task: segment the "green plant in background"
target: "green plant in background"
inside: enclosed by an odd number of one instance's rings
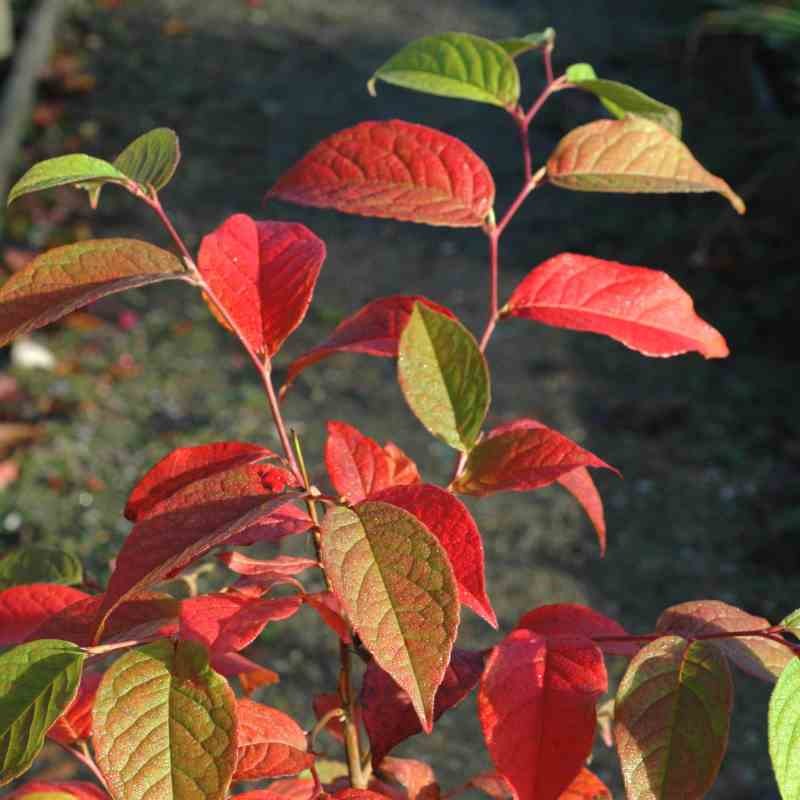
[[[124,514],[133,524],[104,592],[80,592],[81,566],[55,551],[17,551],[3,561],[0,601],[0,664],[0,782],[7,783],[26,772],[49,736],[90,769],[100,783],[29,781],[12,796],[276,800],[280,796],[349,800],[438,798],[441,792],[431,765],[389,755],[397,744],[423,731],[478,687],[478,714],[495,772],[464,776],[463,787],[522,800],[610,797],[608,789],[584,766],[594,743],[598,704],[608,690],[607,657],[630,660],[615,697],[614,735],[628,798],[703,798],[715,781],[726,748],[733,691],[730,666],[776,685],[769,711],[770,751],[783,798],[800,798],[800,764],[793,753],[800,724],[795,613],[777,625],[716,600],[691,601],[664,610],[650,633],[631,634],[618,622],[582,605],[554,603],[530,610],[486,653],[455,647],[463,608],[498,626],[485,586],[482,535],[459,495],[477,498],[501,492],[528,492],[558,481],[582,504],[605,550],[604,506],[588,469],[614,467],[540,421],[526,416],[487,431],[492,381],[486,351],[497,326],[524,320],[607,336],[646,356],[668,357],[690,352],[717,359],[729,354],[724,336],[696,315],[690,296],[664,272],[572,253],[558,253],[533,269],[503,303],[499,295],[500,240],[524,201],[545,183],[577,192],[717,192],[743,214],[744,203],[725,181],[702,168],[681,140],[681,114],[630,86],[598,77],[588,63],[553,72],[554,31],[497,42],[459,32],[414,41],[380,67],[367,84],[373,94],[381,81],[426,93],[493,105],[510,114],[520,134],[523,182],[514,201],[496,215],[494,180],[485,162],[459,138],[402,120],[364,122],[327,137],[279,179],[267,196],[361,215],[482,231],[488,246],[487,322],[476,338],[449,309],[416,294],[377,298],[339,324],[326,340],[290,364],[280,393],[273,384],[273,360],[306,315],[327,250],[305,225],[233,215],[203,239],[196,257],[189,251],[158,198],[181,159],[176,134],[165,128],[133,141],[113,163],[85,155],[62,156],[33,166],[13,188],[8,199],[66,184],[86,189],[95,207],[106,183],[119,185],[154,210],[170,235],[177,253],[127,238],[91,240],[45,252],[0,287],[0,345],[110,293],[176,279],[195,287],[220,323],[240,341],[259,376],[283,452],[277,455],[258,443],[218,442],[178,448],[152,467],[132,489]],[[419,467],[393,442],[381,445],[344,421],[329,420],[324,459],[333,492],[312,484],[299,437],[285,423],[280,401],[302,370],[341,351],[396,359],[399,388],[418,422],[454,450],[452,476],[446,487],[424,481]],[[288,715],[248,697],[278,676],[242,653],[265,628],[306,609],[316,614],[339,641],[339,684],[309,698],[319,722],[307,733]],[[589,91],[611,115],[568,132],[542,166],[534,167],[528,133],[537,113],[551,97],[564,90]],[[237,577],[219,592],[175,599],[163,586],[214,554]],[[525,108],[515,59],[531,51],[541,54],[546,80],[537,98]],[[255,559],[235,549],[308,534],[310,556]],[[340,743],[344,760],[333,765],[319,756],[325,731]],[[269,787],[231,794],[231,784],[270,779]],[[228,679],[237,678],[243,695],[237,697]]]

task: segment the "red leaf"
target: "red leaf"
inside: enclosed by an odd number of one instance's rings
[[[386,800],[385,796],[370,790],[347,788],[339,791],[332,796],[338,800]]]
[[[562,637],[550,641],[527,630],[516,630],[494,649],[486,665],[478,696],[478,712],[489,752],[496,768],[513,786],[520,800],[556,800],[578,773],[591,750],[595,727],[595,704],[598,697],[607,690],[607,677],[601,651],[587,639]]]
[[[380,772],[389,776],[404,788],[407,800],[438,800],[441,793],[432,768],[427,764],[418,760],[389,757],[383,759],[380,765]]]
[[[514,789],[508,781],[500,774],[494,771],[489,771],[475,776],[468,781],[466,786],[475,788],[483,792],[495,800],[514,800],[516,796]]]
[[[494,430],[471,451],[464,470],[452,485],[453,489],[459,493],[482,496],[501,491],[526,491],[540,488],[556,481],[564,475],[578,468],[588,466],[616,470],[593,454],[566,437],[534,420],[521,420]]]
[[[238,677],[245,694],[249,694],[256,689],[279,682],[280,678],[277,673],[254,662],[239,653],[232,652],[226,653],[210,652],[210,661],[212,668],[225,677]]]
[[[283,174],[267,195],[303,205],[333,208],[347,213],[453,227],[480,227],[493,206],[495,190],[493,179],[485,163],[466,145],[458,139],[428,127],[399,120],[365,122],[332,135],[316,146],[299,162]]]
[[[314,713],[318,721],[322,719],[329,712],[341,707],[341,699],[337,693],[323,693],[314,696],[312,702]],[[340,741],[344,741],[344,729],[341,720],[335,718],[328,721],[325,726],[325,730]],[[356,710],[360,717],[360,706],[356,706]]]
[[[421,296],[394,295],[372,301],[350,317],[341,322],[326,340],[291,363],[288,369],[286,381],[281,390],[282,397],[296,378],[305,368],[338,352],[360,353],[380,357],[393,358],[397,356],[399,339],[412,313],[415,302],[420,302],[451,318],[456,318],[450,310]]]
[[[287,556],[281,556],[268,560],[253,559],[241,553],[231,551],[218,554],[217,558],[232,571],[238,574],[245,575],[294,576],[306,570],[319,567],[319,563],[315,559]]]
[[[279,797],[285,800],[311,800],[314,793],[315,783],[312,778],[289,778],[276,781],[270,784],[269,789],[260,791],[267,791],[274,797]],[[257,797],[253,800],[259,800]]]
[[[15,645],[22,643],[35,631],[54,614],[69,606],[89,598],[85,593],[70,587],[57,584],[37,583],[11,587],[0,592],[0,646]]]
[[[404,453],[397,445],[392,442],[387,442],[383,449],[389,458],[389,486],[409,485],[421,482],[421,478],[417,467],[413,460]]]
[[[351,503],[358,503],[374,492],[389,486],[389,458],[377,442],[362,434],[354,427],[341,422],[331,421],[327,425],[328,435],[325,446],[325,463],[333,486],[340,495],[346,496]]]
[[[326,254],[325,244],[303,225],[296,223],[265,221],[256,222],[245,214],[236,214],[228,219],[213,232],[202,239],[198,256],[198,268],[217,300],[248,344],[257,353],[272,357],[291,333],[302,321],[310,304],[316,282]]]
[[[295,775],[310,766],[314,760],[314,756],[308,753],[306,737],[301,727],[289,716],[278,710],[247,699],[239,699],[236,706],[237,722],[237,762],[233,780],[255,780]]]
[[[459,589],[460,601],[496,628],[497,619],[485,590],[483,546],[479,530],[467,508],[450,492],[430,484],[393,487],[372,495],[369,499],[390,503],[408,511],[416,516],[440,542],[448,555]]]
[[[311,527],[312,522],[306,511],[299,508],[293,503],[287,503],[258,524],[250,526],[230,540],[227,544],[239,546],[247,546],[261,542],[276,543],[288,536],[304,533]]]
[[[598,637],[628,637],[626,630],[614,620],[586,606],[569,603],[560,603],[541,606],[526,613],[519,620],[514,629],[526,629],[546,638],[563,636],[572,637],[581,636],[591,639]],[[639,645],[632,641],[598,641],[597,646],[607,654],[631,657],[639,651]]]
[[[145,516],[157,504],[192,483],[217,473],[256,462],[264,459],[277,457],[275,453],[259,445],[239,442],[220,442],[197,446],[178,448],[163,458],[146,473],[130,494],[124,513],[126,518],[135,522]]]
[[[344,618],[340,603],[332,592],[328,591],[303,595],[303,601],[310,607],[315,610],[326,625],[346,644],[351,644],[350,627]]]
[[[601,780],[589,770],[583,767],[578,775],[560,796],[558,800],[613,800],[609,790]]]
[[[46,795],[50,793],[62,793],[70,795],[79,800],[109,800],[109,796],[102,790],[93,784],[81,781],[53,781],[33,780],[17,788],[12,794],[7,796],[6,800],[16,800],[32,794]]]
[[[96,672],[84,672],[77,694],[73,701],[48,731],[47,736],[59,743],[66,746],[71,745],[77,741],[90,739],[92,725],[92,711],[95,695],[103,674]]]
[[[532,319],[558,327],[604,334],[645,355],[665,357],[695,351],[708,358],[725,357],[730,353],[722,335],[696,315],[691,297],[666,273],[577,254],[564,253],[547,260],[531,272],[515,290],[503,312],[508,315]]]
[[[360,695],[364,725],[370,740],[372,761],[377,766],[394,747],[408,738],[421,732],[422,726],[408,696],[387,673],[371,661],[365,672]],[[434,704],[434,720],[438,720],[446,711],[460,703],[473,689],[479,680],[484,664],[484,654],[454,648],[450,662],[441,685],[437,691]]]

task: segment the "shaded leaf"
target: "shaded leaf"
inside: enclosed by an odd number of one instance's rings
[[[480,227],[492,208],[495,192],[493,179],[485,163],[466,145],[458,139],[431,128],[398,120],[364,122],[339,132],[321,142],[280,178],[267,195],[304,205],[332,208],[347,213],[453,227]]]
[[[520,94],[520,77],[512,58],[502,46],[488,39],[470,34],[452,32],[422,38],[409,43],[379,68],[367,84],[370,94],[375,95],[375,84],[377,79],[406,88],[430,94],[475,101],[507,108],[515,108]]]
[[[47,620],[53,615],[65,608],[88,598],[87,594],[76,589],[58,584],[37,583],[11,587],[0,592],[0,646],[15,645],[23,642]]]
[[[727,661],[718,649],[705,642],[690,643],[677,636],[667,636],[647,644],[631,662],[619,686],[615,706],[614,735],[628,797],[632,799],[681,797],[690,800],[705,796],[716,778],[727,744],[733,689]]]
[[[656,632],[664,634],[675,634],[689,639],[706,635],[771,629],[771,623],[765,618],[752,615],[740,609],[720,601],[712,600],[702,600],[683,603],[666,609],[660,616],[656,625]],[[719,648],[736,666],[749,675],[773,683],[793,657],[790,647],[769,639],[757,636],[736,636],[729,638],[716,639],[706,644]]]
[[[96,785],[82,781],[54,781],[32,780],[17,788],[12,794],[8,796],[6,800],[15,800],[26,796],[29,800],[108,800],[108,795]]]
[[[365,672],[359,699],[365,728],[369,737],[373,764],[377,766],[394,747],[412,736],[422,732],[422,726],[408,696],[389,675],[374,662],[370,662]],[[482,653],[454,648],[442,682],[436,693],[434,708],[434,720],[438,720],[449,709],[457,705],[470,694],[477,684],[484,667],[484,657]]]
[[[197,261],[198,269],[227,316],[253,351],[272,357],[305,317],[326,253],[325,244],[306,227],[298,223],[266,221],[256,221],[244,214],[235,214],[202,240]]]
[[[80,584],[83,580],[83,570],[80,560],[74,555],[56,549],[37,546],[25,546],[13,550],[4,555],[0,561],[0,590],[25,584],[42,583],[54,583],[66,585]]]
[[[558,327],[606,335],[645,355],[665,357],[695,351],[707,358],[724,357],[730,353],[721,334],[696,315],[691,297],[671,278],[663,272],[577,254],[564,253],[547,260],[530,272],[515,290],[503,311],[505,315],[530,319]]]
[[[410,513],[387,503],[365,501],[354,508],[336,507],[328,512],[322,524],[322,563],[351,624],[379,666],[389,673],[407,693],[426,732],[432,727],[434,695],[445,674],[459,622],[458,590],[445,551],[433,535]]]
[[[474,338],[462,324],[420,304],[416,304],[400,340],[398,355],[398,377],[405,398],[412,411],[429,431],[452,447],[468,452],[476,441],[490,404],[490,384],[488,366]]]
[[[158,247],[133,239],[105,239],[86,241],[51,249],[35,258],[22,270],[13,274],[0,288],[0,347],[16,337],[54,321],[74,310],[110,294],[165,280],[185,277],[185,269],[177,257]]]
[[[706,171],[695,159],[687,147],[662,126],[643,118],[631,116],[621,120],[599,120],[574,129],[561,140],[547,162],[547,174],[550,182],[560,187],[580,191],[636,193],[715,192],[725,196],[740,215],[745,212],[745,204],[724,180]]]
[[[85,740],[90,737],[92,724],[92,710],[96,693],[102,674],[98,672],[84,672],[77,693],[74,699],[64,712],[49,729],[47,736],[63,745],[71,745],[80,740]]]
[[[205,649],[194,643],[163,640],[128,651],[108,669],[99,687],[95,704],[93,742],[97,763],[107,780],[115,800],[136,800],[149,795],[159,798],[221,800],[226,797],[236,761],[236,731],[235,698],[227,682],[210,668]]]
[[[294,775],[309,767],[314,761],[314,756],[307,752],[306,735],[297,722],[283,712],[247,699],[239,699],[236,704],[237,728],[237,760],[233,780],[255,780]]]
[[[560,637],[549,640],[523,629],[512,632],[490,655],[482,678],[478,696],[478,713],[489,753],[496,768],[512,785],[520,800],[556,800],[577,775],[590,752],[595,730],[595,702],[607,690],[607,678],[601,651],[584,637]]]
[[[454,495],[439,487],[428,484],[393,487],[372,495],[370,499],[395,505],[413,514],[439,541],[446,551],[459,591],[460,602],[474,611],[493,627],[497,628],[497,619],[485,589],[483,542],[477,526],[468,509]]]
[[[548,46],[552,47],[555,43],[556,33],[552,27],[548,27],[542,31],[528,34],[521,37],[515,37],[496,41],[511,57],[516,58],[529,51],[543,48]]]
[[[336,692],[313,695],[312,704],[315,716],[318,722],[327,714],[336,709],[341,709],[341,699]],[[339,741],[344,742],[344,728],[341,718],[336,717],[329,720],[326,724],[324,730]],[[360,727],[360,705],[356,705],[356,710],[358,717]]]
[[[769,752],[777,783],[783,800],[797,800],[800,796],[800,762],[797,757],[798,743],[800,736],[800,661],[795,657],[782,673],[772,693],[769,705],[768,722],[768,732]]]
[[[346,644],[350,644],[352,640],[348,623],[344,618],[340,603],[332,592],[324,591],[303,595],[303,601],[316,612],[325,624]]]
[[[515,796],[515,791],[509,782],[499,773],[495,771],[488,771],[472,777],[467,783],[465,788],[473,787],[477,789],[495,800],[514,800]]]
[[[423,297],[412,295],[394,295],[373,301],[339,324],[330,336],[319,345],[298,358],[290,364],[285,383],[281,390],[282,397],[299,373],[309,366],[338,352],[362,353],[374,356],[392,358],[397,356],[399,339],[417,302],[428,306],[451,318],[455,317],[450,310]]]
[[[560,795],[559,800],[613,800],[610,791],[600,779],[588,769],[584,767],[564,792]]]
[[[142,186],[149,186],[158,191],[168,184],[174,174],[180,159],[180,149],[177,135],[172,129],[162,127],[154,129],[138,137],[125,148],[113,162],[115,168]]]
[[[57,640],[41,640],[16,647],[0,655],[0,785],[4,785],[28,770],[43,745],[47,731],[73,700],[77,691],[86,654],[73,644]]]
[[[379,768],[381,774],[389,777],[398,783],[405,790],[404,795],[407,800],[437,800],[441,795],[440,787],[436,780],[434,772],[430,765],[418,760],[402,758],[386,757],[381,762]]]

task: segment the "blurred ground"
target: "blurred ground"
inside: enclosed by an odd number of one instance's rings
[[[534,195],[502,241],[503,285],[506,294],[531,267],[558,251],[571,250],[666,269],[695,296],[698,311],[727,336],[734,355],[720,363],[693,357],[651,361],[606,340],[509,322],[491,343],[495,420],[530,414],[561,430],[621,469],[626,480],[596,475],[607,506],[609,555],[601,561],[589,526],[569,497],[556,488],[472,504],[486,541],[489,590],[504,629],[534,605],[561,600],[585,600],[635,631],[651,630],[660,609],[684,600],[714,597],[777,620],[800,604],[797,590],[800,448],[791,311],[795,158],[781,126],[791,123],[792,109],[777,107],[751,40],[706,38],[687,61],[687,35],[705,4],[688,0],[642,3],[599,0],[376,2],[298,0],[269,2],[150,0],[82,4],[61,36],[62,66],[78,86],[46,91],[19,166],[72,149],[112,158],[130,139],[154,126],[171,126],[180,134],[184,161],[162,199],[191,246],[232,212],[304,221],[327,241],[329,255],[307,323],[287,344],[277,368],[322,339],[341,318],[376,296],[412,290],[453,307],[476,331],[483,323],[486,284],[484,242],[479,233],[373,221],[275,204],[262,209],[261,197],[277,176],[323,136],[361,120],[398,117],[439,127],[464,139],[488,161],[499,189],[498,209],[517,191],[520,169],[513,126],[498,109],[410,94],[381,84],[376,100],[363,87],[372,70],[406,41],[431,32],[461,30],[501,37],[553,26],[558,30],[556,66],[590,60],[601,76],[629,82],[685,111],[685,140],[704,165],[750,193],[751,218],[739,221],[718,196],[638,198],[567,193],[547,187]],[[79,553],[99,579],[128,528],[119,512],[137,476],[174,446],[226,438],[275,442],[257,382],[239,351],[185,286],[169,285],[117,297],[36,337],[56,357],[54,370],[16,368],[0,353],[0,377],[16,379],[16,390],[0,394],[0,420],[36,425],[34,444],[5,450],[20,474],[0,491],[0,530],[8,547],[19,541],[51,542]],[[446,480],[452,454],[431,441],[405,408],[388,362],[340,356],[308,370],[285,402],[289,422],[301,432],[310,462],[319,464],[325,418],[347,420],[378,440],[394,439],[420,461],[429,480]],[[29,250],[80,236],[131,235],[167,243],[148,211],[111,186],[93,216],[75,191],[36,196],[7,216],[6,246]],[[334,688],[335,660],[329,636],[303,620],[271,630],[263,643],[264,660],[285,677],[263,697],[311,722],[305,687]],[[728,756],[711,798],[775,798],[764,733],[768,688],[737,677],[737,703]],[[443,719],[431,741],[415,740],[398,753],[432,752],[443,783],[454,786],[486,761],[469,704]],[[601,113],[592,98],[563,93],[542,113],[534,138],[534,162],[540,164],[563,133]],[[496,635],[467,613],[461,640],[465,646],[489,646]],[[542,74],[535,54],[521,63],[528,99],[535,94]],[[597,768],[606,779],[615,774],[614,755],[598,745]]]

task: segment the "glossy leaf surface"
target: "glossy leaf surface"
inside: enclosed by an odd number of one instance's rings
[[[464,33],[451,32],[422,38],[408,44],[375,72],[368,85],[371,94],[375,95],[375,83],[377,79],[406,88],[430,94],[475,101],[508,108],[516,106],[520,93],[519,73],[510,55],[501,45],[482,37]]]
[[[733,688],[727,661],[720,651],[706,642],[690,643],[677,636],[668,636],[647,644],[631,662],[619,687],[615,707],[614,735],[628,797],[634,800],[677,797],[694,800],[704,797],[715,780],[727,743]]]
[[[656,625],[656,631],[665,634],[674,634],[687,638],[709,635],[771,629],[771,623],[765,618],[752,615],[740,609],[720,601],[712,600],[683,602],[666,610],[660,616]],[[707,643],[720,649],[734,665],[749,675],[768,682],[774,682],[794,656],[787,645],[760,636],[736,636],[718,639]]]
[[[528,34],[523,36],[499,40],[497,42],[511,57],[516,58],[532,50],[539,49],[549,46],[552,47],[555,41],[556,33],[553,28],[549,27],[542,31]]]
[[[292,362],[289,367],[286,381],[281,391],[282,396],[300,372],[309,366],[332,355],[342,352],[361,353],[379,357],[393,358],[397,356],[400,337],[409,319],[415,303],[421,303],[453,319],[453,313],[444,307],[421,296],[407,295],[394,295],[372,301],[357,312],[340,323],[329,337],[319,345]]]
[[[744,202],[725,181],[704,169],[682,142],[661,126],[644,118],[631,116],[620,120],[599,120],[576,128],[561,140],[547,162],[547,174],[550,182],[563,188],[581,191],[634,193],[674,193],[717,192],[725,197],[741,215],[745,210]]]
[[[141,241],[129,239],[104,239],[86,241],[51,249],[35,258],[20,271],[12,275],[0,288],[0,347],[18,336],[48,324],[83,306],[110,294],[165,280],[185,277],[185,270],[180,261],[168,251]]]
[[[489,752],[495,767],[511,784],[520,800],[556,800],[577,775],[590,752],[595,730],[595,703],[607,689],[607,678],[601,651],[584,637],[561,637],[550,641],[527,630],[516,630],[494,649],[487,662],[478,694],[478,712]]]
[[[156,128],[138,137],[125,148],[113,162],[115,168],[139,184],[145,186],[152,186],[157,192],[168,184],[174,174],[180,159],[180,151],[178,138],[175,132],[168,128]]]
[[[769,751],[777,783],[783,800],[797,800],[800,796],[800,762],[797,757],[798,749],[800,745],[800,660],[794,658],[781,675],[774,689],[769,703],[768,724]]]
[[[446,551],[458,586],[460,601],[496,628],[497,619],[485,589],[483,542],[477,526],[468,509],[451,493],[439,487],[428,484],[393,487],[372,495],[371,500],[389,503],[404,509],[414,515],[439,541]]]
[[[352,625],[381,668],[388,672],[409,696],[425,730],[432,727],[434,696],[444,676],[459,623],[458,589],[445,551],[434,536],[411,514],[391,504],[367,501],[353,508],[336,507],[329,511],[322,524],[322,560],[333,589],[339,598]]]
[[[474,338],[462,324],[420,304],[416,304],[400,340],[398,355],[398,377],[405,398],[412,411],[429,431],[455,449],[469,451],[476,441],[490,404],[490,383],[487,363]]]
[[[97,760],[115,800],[136,800],[148,796],[174,800],[222,800],[226,797],[236,761],[236,731],[235,698],[227,682],[210,668],[205,650],[195,643],[162,640],[127,652],[108,669],[100,685],[95,705],[93,742]]]
[[[480,227],[494,203],[494,182],[485,163],[466,145],[458,139],[428,127],[399,120],[365,122],[337,133],[320,143],[280,178],[268,195],[304,205],[332,208],[347,213],[453,227]]]
[[[0,785],[6,784],[26,771],[42,748],[48,729],[70,704],[76,695],[86,654],[73,644],[57,640],[41,640],[16,647],[0,655]]]
[[[46,583],[36,583],[11,587],[0,592],[0,646],[13,645],[22,643],[48,619],[63,609],[88,598],[87,594],[71,587]]]
[[[577,254],[564,253],[547,260],[530,272],[515,290],[504,309],[504,315],[530,319],[558,327],[606,335],[647,356],[671,356],[695,350],[706,358],[727,357],[729,350],[721,334],[696,315],[691,297],[671,278],[663,272]]]
[[[37,583],[54,583],[66,585],[80,584],[83,579],[83,570],[80,560],[72,554],[51,548],[36,546],[25,546],[13,550],[4,555],[0,561],[0,591],[18,585]]]

